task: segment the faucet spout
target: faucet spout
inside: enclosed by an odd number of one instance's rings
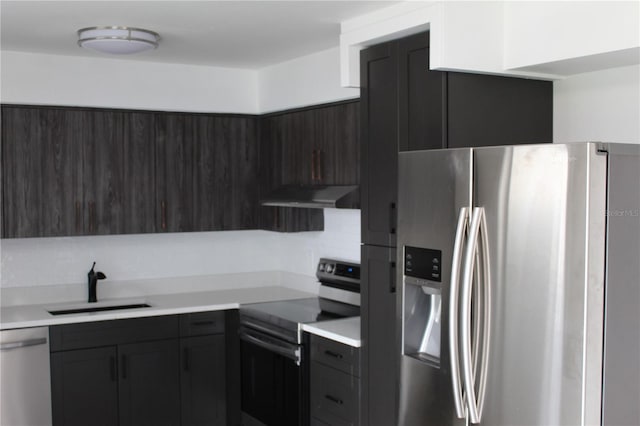
[[[98,271],[94,271],[94,269],[96,262],[93,262],[92,268],[88,273],[88,302],[93,303],[97,302],[97,281],[106,278],[106,275],[103,273]]]

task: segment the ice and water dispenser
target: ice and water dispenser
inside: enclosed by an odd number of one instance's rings
[[[440,345],[442,302],[442,287],[441,282],[442,252],[438,250],[406,246],[404,246],[403,271],[404,295],[403,330],[403,354],[434,366],[439,367],[441,350]]]

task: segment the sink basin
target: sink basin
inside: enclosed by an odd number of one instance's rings
[[[142,308],[152,307],[149,304],[138,301],[126,301],[128,302],[116,303],[85,304],[71,305],[63,305],[54,307],[50,307],[46,310],[52,315],[61,315],[83,313],[90,313],[108,311]]]

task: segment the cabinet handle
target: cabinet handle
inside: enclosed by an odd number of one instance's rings
[[[324,396],[326,397],[325,398],[330,401],[339,405],[343,405],[343,400],[328,394]]]
[[[122,355],[121,360],[121,366],[122,379],[127,379],[127,357],[124,355]]]
[[[316,155],[315,159],[316,163],[316,181],[320,184],[323,180],[322,158],[322,156],[323,151],[319,149],[318,149]]]
[[[396,232],[396,204],[395,202],[391,202],[389,206],[389,224],[390,234],[395,234]]]
[[[342,354],[334,352],[330,350],[325,350],[324,353],[326,355],[340,360],[343,358]]]
[[[78,201],[76,201],[75,206],[75,224],[76,232],[79,233],[81,232],[81,224],[80,226],[81,220],[80,222],[81,216],[81,203]]]
[[[161,228],[164,232],[167,228],[166,219],[166,203],[163,199],[161,202]]]
[[[115,382],[116,380],[117,382],[117,363],[116,358],[115,356],[111,356],[110,359],[110,370],[111,380]]]
[[[311,168],[311,179],[313,183],[315,183],[317,179],[316,164],[317,152],[318,151],[314,149],[312,153]]]
[[[279,222],[280,224],[279,215],[280,207],[275,207],[274,222],[274,228],[276,231],[279,230]]]
[[[185,347],[183,351],[184,367],[184,371],[189,371],[190,369],[190,353],[189,348]]]
[[[389,279],[390,281],[390,285],[389,290],[390,288],[390,293],[396,293],[396,262],[391,260],[389,269],[390,273]]]
[[[90,202],[88,203],[89,215],[89,232],[92,233],[95,231],[95,202]]]

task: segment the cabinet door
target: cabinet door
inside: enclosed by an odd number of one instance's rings
[[[123,155],[122,162],[124,187],[122,191],[123,217],[122,232],[127,234],[138,233],[148,233],[156,231],[156,218],[158,214],[155,197],[155,149],[154,145],[155,137],[155,115],[151,113],[134,111],[123,114]]]
[[[119,414],[120,426],[134,425],[139,426],[147,425],[152,426],[174,426],[180,424],[179,340],[173,339],[122,345],[118,346],[120,379],[119,384]]]
[[[223,222],[224,229],[258,229],[260,224],[259,185],[259,152],[258,129],[258,119],[253,117],[222,117],[218,120],[228,123],[228,128],[226,142],[228,153],[224,160],[228,162],[229,185],[224,188],[229,200],[228,205],[218,202],[216,208],[229,212],[227,220]]]
[[[315,159],[315,171],[311,174],[316,177],[316,182],[321,184],[344,185],[359,185],[360,175],[359,116],[360,111],[359,102],[349,102],[313,110],[315,129],[315,157],[312,151],[312,160]]]
[[[123,113],[115,111],[101,110],[87,110],[81,112],[84,124],[82,128],[83,164],[83,184],[85,224],[85,234],[98,235],[123,233],[124,229],[123,225],[124,219],[123,192],[125,187],[123,167],[124,148],[122,138]]]
[[[156,114],[156,161],[157,179],[156,192],[159,230],[171,232],[207,231],[257,228],[259,220],[259,188],[256,183],[258,179],[258,148],[257,119],[250,117],[238,117],[195,114]]]
[[[51,108],[2,106],[2,217],[2,238],[40,237],[78,235],[83,234],[82,161],[82,147],[79,135],[83,122],[80,111]]]
[[[552,105],[553,101],[552,82],[527,79],[449,72],[448,77],[448,148],[518,144],[525,143],[544,143],[552,141]]]
[[[192,171],[193,175],[192,201],[193,219],[193,231],[204,231],[250,229],[256,227],[259,209],[257,180],[258,166],[257,137],[255,119],[225,116],[194,115],[190,118],[193,128],[193,143],[194,155]]]
[[[224,425],[226,421],[225,339],[224,334],[185,338],[181,339],[181,357],[182,371],[180,376],[182,408],[182,426],[201,425]]]
[[[389,42],[366,49],[361,52],[361,198],[362,224],[362,243],[386,246],[395,246],[396,242],[397,165],[398,141],[398,105],[397,64],[398,46],[396,42]]]
[[[399,40],[399,71],[398,75],[399,93],[399,151],[405,151],[429,149],[440,149],[446,147],[446,88],[447,72],[429,70],[429,33],[421,33]]]
[[[51,358],[53,424],[57,426],[76,426],[96,425],[113,426],[118,424],[118,391],[117,382],[116,347],[102,347],[104,348],[89,349],[52,353]]]
[[[361,317],[363,345],[361,349],[362,357],[362,389],[363,407],[362,414],[363,424],[374,426],[386,426],[396,424],[396,399],[398,360],[398,346],[396,342],[396,284],[395,249],[364,245],[362,249],[361,257],[362,273],[362,304]]]
[[[295,111],[261,118],[260,127],[260,163],[261,197],[265,197],[274,189],[282,185],[293,184],[307,184],[316,183],[312,177],[313,152],[315,144],[315,125],[313,119],[313,113],[309,111]],[[324,219],[322,209],[307,209],[283,207],[261,207],[261,225],[263,229],[285,232],[324,230]]]
[[[156,118],[156,162],[157,180],[156,191],[159,231],[168,232],[184,232],[193,229],[192,211],[188,208],[192,203],[193,173],[192,173],[194,150],[194,142],[190,116],[185,114],[158,114]]]

